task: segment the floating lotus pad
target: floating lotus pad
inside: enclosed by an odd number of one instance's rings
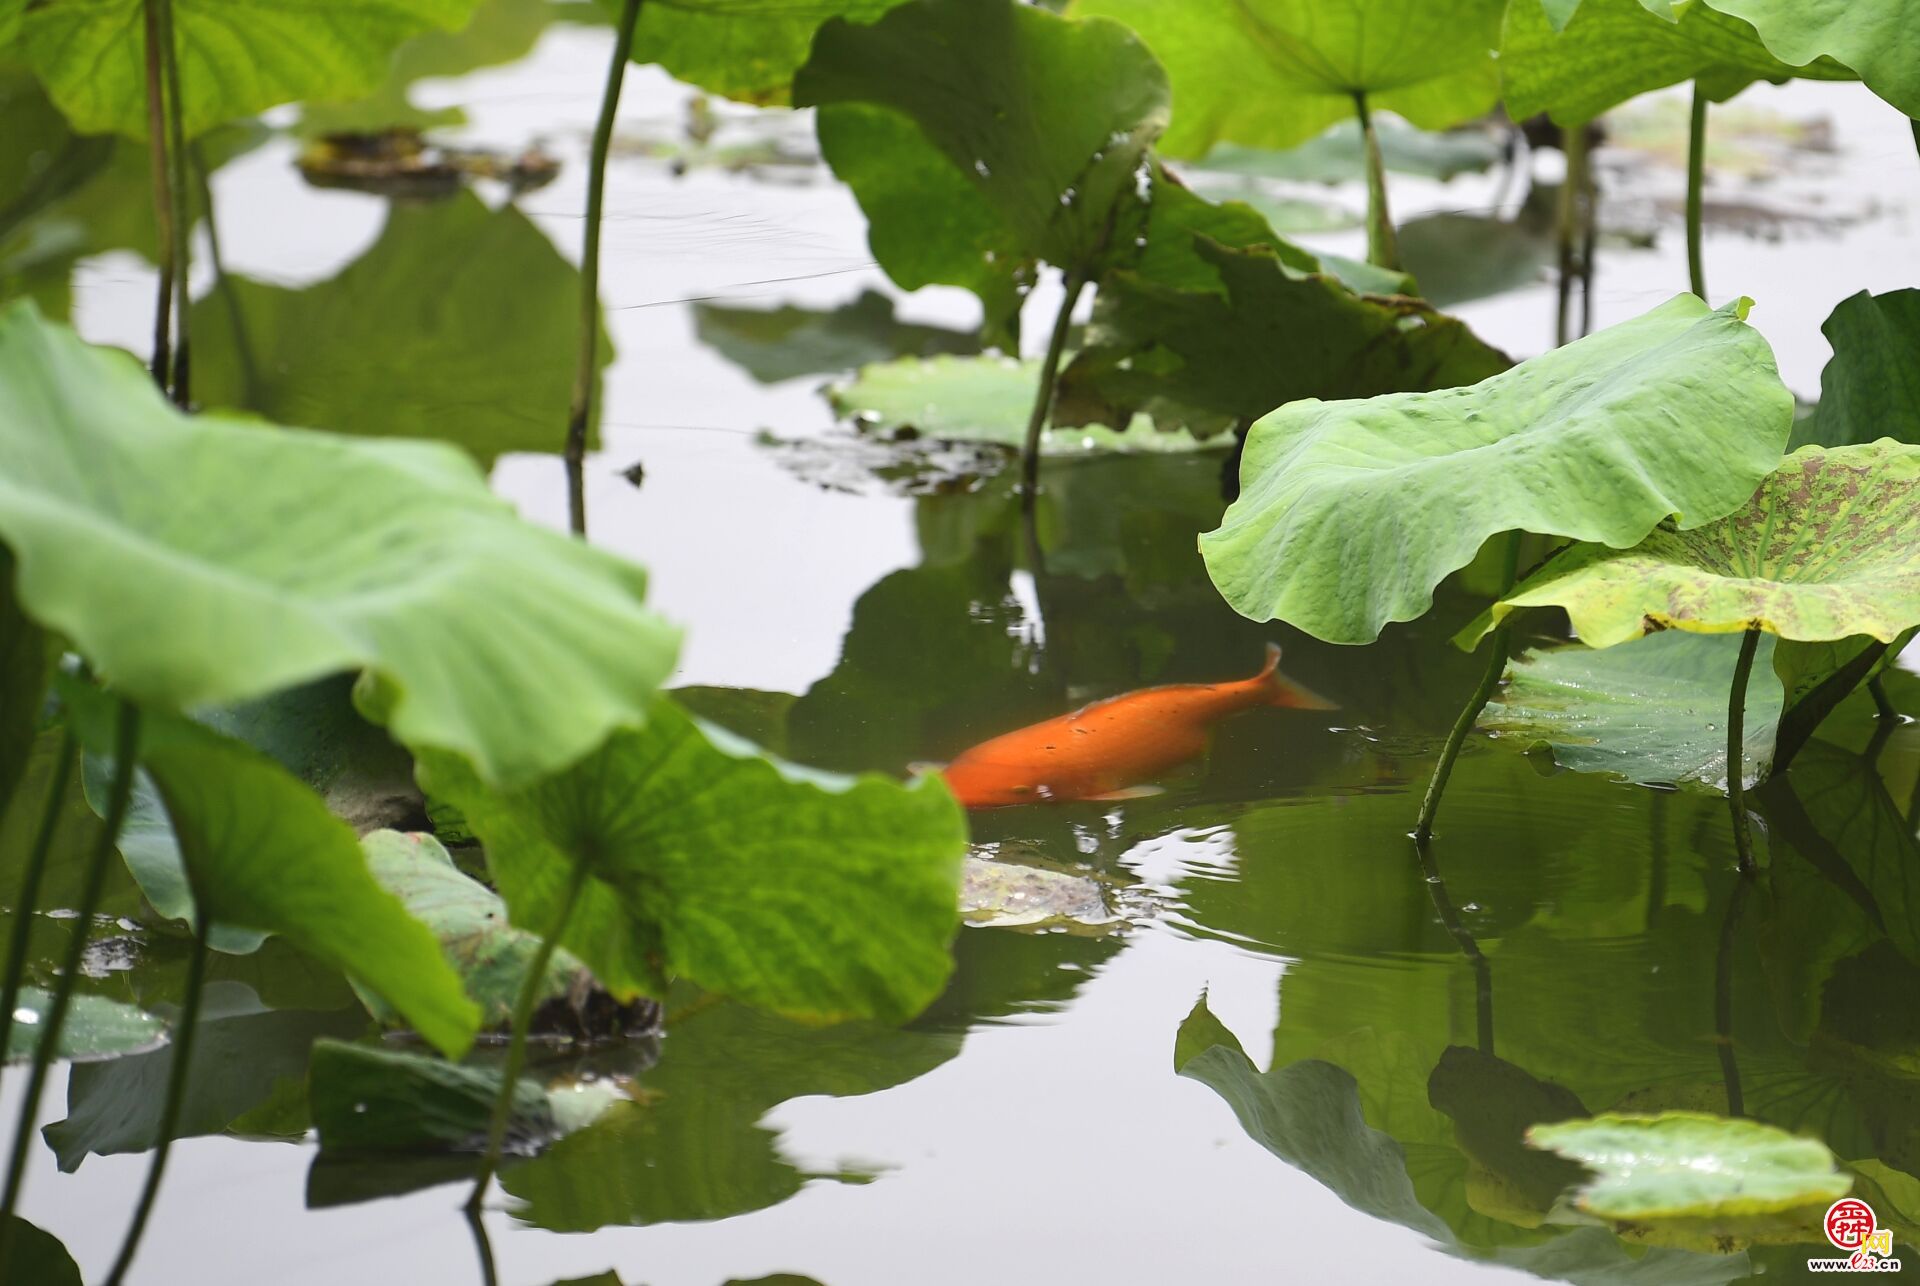
[[[1630,1221],[1771,1214],[1838,1199],[1850,1190],[1852,1177],[1837,1170],[1834,1156],[1823,1143],[1749,1120],[1678,1111],[1651,1115],[1611,1114],[1532,1127],[1527,1136],[1531,1144],[1585,1164],[1596,1172],[1596,1178],[1575,1197],[1580,1209],[1602,1218]]]

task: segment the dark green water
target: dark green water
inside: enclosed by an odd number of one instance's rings
[[[1554,772],[1509,748],[1478,741],[1462,761],[1430,851],[1406,838],[1433,753],[1479,666],[1446,642],[1476,602],[1452,584],[1426,623],[1352,650],[1237,618],[1210,589],[1193,544],[1222,509],[1219,457],[1090,460],[1053,465],[1036,533],[1022,529],[1005,480],[949,454],[872,454],[828,433],[813,341],[773,340],[768,383],[751,377],[687,299],[831,309],[876,284],[849,201],[838,190],[698,171],[682,181],[632,160],[616,164],[610,223],[608,413],[588,484],[595,538],[655,568],[660,606],[691,629],[680,683],[690,705],[807,765],[898,774],[998,733],[1143,684],[1242,678],[1277,639],[1289,674],[1341,703],[1336,713],[1253,710],[1220,727],[1211,753],[1150,799],[976,813],[979,852],[1101,877],[1126,919],[1094,929],[965,928],[947,994],[906,1029],[809,1029],[681,996],[665,1037],[542,1064],[548,1076],[623,1078],[635,1100],[505,1173],[484,1225],[501,1282],[536,1286],[613,1269],[628,1285],[701,1286],[795,1272],[831,1286],[964,1282],[1455,1282],[1514,1272],[1585,1283],[1703,1283],[1802,1276],[1809,1246],[1646,1245],[1552,1212],[1567,1175],[1517,1142],[1530,1122],[1615,1107],[1743,1112],[1818,1137],[1866,1170],[1884,1224],[1920,1227],[1920,1032],[1912,1018],[1920,944],[1920,727],[1877,731],[1864,704],[1844,710],[1787,778],[1761,793],[1765,872],[1737,878],[1725,801]],[[213,175],[231,289],[202,282],[205,394],[298,422],[459,437],[496,464],[495,485],[534,516],[556,522],[564,506],[558,462],[536,452],[562,419],[572,270],[579,168],[514,207],[469,196],[418,206],[305,188],[282,141],[266,141]],[[311,1041],[367,1028],[346,982],[271,943],[255,955],[216,959],[187,1123],[135,1281],[184,1284],[481,1282],[455,1165],[332,1163],[308,1139],[303,1077]],[[24,1211],[99,1275],[144,1170],[165,1055],[76,1068],[51,1095]],[[1717,277],[1796,319],[1774,337],[1791,384],[1810,392],[1825,354],[1812,327],[1878,257],[1914,254],[1912,217],[1895,215],[1834,241],[1712,239]],[[29,282],[94,339],[138,344],[151,279],[100,214],[139,197],[118,156],[76,188],[61,217],[101,240]],[[470,104],[473,137],[503,142],[558,129],[571,162],[605,34],[562,29],[519,65],[433,91]],[[185,944],[139,925],[136,891],[113,890],[92,989],[162,1009],[181,994]],[[1602,325],[1673,293],[1678,249],[1673,239],[1603,259]],[[1536,282],[1462,310],[1516,353],[1543,348],[1552,291]],[[681,94],[652,74],[639,77],[627,125],[659,129]],[[906,307],[927,325],[964,325],[967,306],[937,294]],[[1429,184],[1409,207],[1472,204],[1488,193]],[[53,960],[70,923],[38,918],[34,957]],[[12,881],[23,820],[0,835],[0,888]],[[1863,134],[1846,164],[1871,169],[1887,140]],[[1898,675],[1897,696],[1920,711],[1920,681]],[[1818,89],[1807,110],[1848,113]]]

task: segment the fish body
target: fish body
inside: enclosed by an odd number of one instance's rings
[[[1266,665],[1258,674],[1243,680],[1213,684],[1176,684],[1143,689],[1094,702],[1074,712],[999,736],[966,750],[940,772],[964,807],[981,808],[1043,802],[1127,797],[1137,786],[1206,751],[1211,725],[1242,710],[1260,706],[1327,710],[1337,707],[1279,673],[1280,647],[1269,643]]]

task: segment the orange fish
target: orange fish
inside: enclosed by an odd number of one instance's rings
[[[996,737],[969,749],[939,771],[963,807],[983,808],[1051,801],[1125,799],[1156,792],[1137,786],[1204,752],[1212,724],[1239,711],[1260,706],[1315,710],[1336,709],[1335,705],[1278,672],[1281,648],[1270,642],[1265,667],[1251,679],[1213,684],[1176,684],[1143,689],[1094,702],[1077,711]]]

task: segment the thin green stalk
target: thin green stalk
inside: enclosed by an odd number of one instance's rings
[[[191,214],[188,204],[187,154],[184,133],[184,100],[182,96],[177,41],[173,19],[172,0],[152,0],[157,5],[161,61],[166,81],[169,182],[168,186],[171,208],[172,258],[175,266],[173,363],[171,389],[172,400],[184,410],[190,403],[190,251]]]
[[[107,808],[86,867],[73,933],[36,1044],[28,1086],[21,1105],[12,1144],[4,1193],[0,1198],[0,1237],[16,1209],[39,1105],[52,1062],[58,1050],[75,983],[82,964],[92,919],[96,914],[110,858],[127,811],[133,785],[139,720],[137,708],[123,700],[119,705],[114,747],[114,763]],[[4,1262],[4,1244],[0,1244],[0,1262]]]
[[[1453,905],[1442,875],[1425,840],[1416,840],[1415,848],[1432,900],[1445,928],[1454,939],[1474,972],[1476,988],[1476,1030],[1478,1051],[1490,1057],[1495,1055],[1492,981],[1490,964],[1470,930],[1463,923]]]
[[[174,1046],[155,1151],[129,1228],[106,1281],[106,1286],[120,1286],[131,1266],[160,1188],[176,1129],[188,1080],[209,952],[207,941],[211,927],[196,896],[194,932],[195,938],[186,981],[186,991],[174,1036]]]
[[[624,0],[591,147],[582,262],[578,354],[564,453],[568,484],[570,530],[580,538],[586,535],[584,464],[595,382],[598,329],[600,324],[599,293],[600,239],[607,159],[623,82],[642,0]]]
[[[1565,345],[1572,337],[1571,305],[1574,282],[1585,277],[1583,255],[1576,249],[1584,223],[1582,212],[1584,206],[1588,143],[1588,126],[1583,122],[1563,129],[1563,148],[1566,161],[1566,173],[1557,202],[1556,234],[1559,278],[1557,295],[1556,346]]]
[[[1508,661],[1511,627],[1506,620],[1492,632],[1492,645],[1488,665],[1472,695],[1450,731],[1423,800],[1413,835],[1418,844],[1430,840],[1441,799],[1457,758],[1484,707],[1497,687]],[[1511,588],[1516,578],[1522,533],[1517,529],[1509,533],[1505,556],[1502,593]]]
[[[34,912],[77,752],[77,741],[69,728],[63,733],[56,763],[14,908],[16,919],[9,945],[4,981],[0,983],[0,1051],[8,1050],[13,1022],[24,977]],[[4,1069],[4,1059],[0,1056],[0,1069]]]
[[[1723,921],[1716,957],[1715,990],[1715,1024],[1717,1049],[1721,1068],[1728,1116],[1744,1117],[1744,1095],[1734,1047],[1733,1018],[1733,951],[1736,927],[1750,886],[1749,880],[1738,880],[1730,895],[1728,909]]]
[[[1707,300],[1702,249],[1702,217],[1707,111],[1707,99],[1697,80],[1693,87],[1689,132],[1688,171],[1686,202],[1686,240],[1690,289],[1699,299]]]
[[[1728,793],[1731,809],[1736,852],[1741,873],[1750,876],[1755,870],[1750,829],[1745,804],[1743,749],[1744,707],[1749,679],[1761,632],[1756,626],[1745,632],[1731,687],[1727,725],[1727,751]]]
[[[162,391],[166,392],[171,382],[171,314],[174,279],[172,212],[166,142],[164,98],[158,0],[143,0],[145,78],[150,177],[156,223],[156,248],[158,283],[151,370]]]
[[[484,1225],[483,1211],[470,1206],[464,1211],[475,1245],[481,1271],[481,1286],[497,1286],[498,1281],[497,1270],[490,1240]]]
[[[1356,90],[1353,99],[1363,135],[1368,193],[1368,261],[1376,266],[1395,271],[1401,270],[1397,239],[1388,204],[1384,164],[1366,93]]]
[[[1887,692],[1881,675],[1875,674],[1866,684],[1875,704],[1877,713],[1881,719],[1891,722],[1900,719],[1900,713]]]
[[[512,1108],[514,1093],[523,1066],[529,1026],[552,955],[572,916],[587,879],[586,863],[574,862],[559,912],[549,932],[545,934],[517,993],[503,1079],[492,1109],[486,1152],[466,1208],[479,1211],[499,1163]]]
[[[1071,316],[1086,282],[1085,276],[1078,269],[1066,273],[1064,279],[1065,295],[1057,312],[1042,366],[1039,384],[1030,414],[1023,446],[1023,505],[1030,510],[1037,499],[1042,435],[1051,411],[1058,373],[1071,323]]]

